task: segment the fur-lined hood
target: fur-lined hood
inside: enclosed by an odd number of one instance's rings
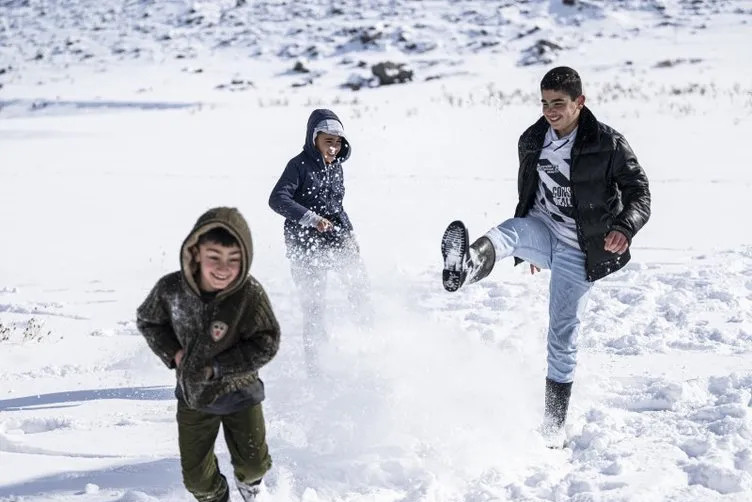
[[[217,298],[228,296],[242,287],[248,277],[253,256],[253,248],[251,234],[248,224],[242,215],[236,208],[224,207],[218,207],[209,210],[199,217],[193,228],[181,246],[180,257],[181,267],[186,283],[193,292],[200,296],[201,292],[196,277],[198,267],[194,257],[197,250],[197,243],[201,235],[215,228],[220,227],[225,229],[237,239],[240,244],[242,260],[240,272],[237,279],[229,286],[218,293]]]

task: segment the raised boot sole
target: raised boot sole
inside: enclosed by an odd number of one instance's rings
[[[444,264],[442,275],[443,286],[448,292],[453,292],[459,289],[465,281],[467,276],[467,270],[465,262],[468,256],[469,244],[469,238],[467,229],[462,221],[454,221],[449,224],[442,237],[441,248]]]

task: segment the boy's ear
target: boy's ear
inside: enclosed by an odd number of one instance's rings
[[[198,246],[195,245],[190,248],[190,252],[194,262],[198,263],[199,261],[199,250]]]

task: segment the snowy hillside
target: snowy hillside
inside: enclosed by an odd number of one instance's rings
[[[282,349],[262,373],[268,393],[264,406],[274,467],[264,481],[261,502],[744,501],[752,499],[752,236],[746,215],[752,177],[747,161],[752,122],[751,3],[740,1],[589,1],[567,6],[557,1],[379,1],[245,2],[0,0],[0,383],[0,502],[148,502],[192,500],[182,485],[175,423],[174,374],[163,367],[135,329],[135,309],[159,277],[178,268],[178,247],[200,213],[212,205],[236,205],[249,220],[256,248],[252,272],[266,288],[282,327]],[[548,276],[500,262],[488,280],[450,295],[441,288],[438,240],[448,221],[463,218],[474,237],[512,214],[516,200],[516,139],[540,114],[538,82],[548,68],[560,64],[576,67],[583,76],[588,103],[598,118],[625,134],[650,178],[654,215],[633,243],[633,260],[624,270],[596,283],[584,329],[568,429],[570,447],[558,452],[544,448],[537,430],[542,415]],[[354,146],[346,167],[346,201],[371,279],[377,321],[365,332],[349,321],[333,279],[329,339],[321,342],[322,376],[309,379],[303,367],[300,311],[283,250],[282,219],[267,207],[268,194],[288,159],[300,151],[308,113],[320,105],[338,112]],[[371,67],[389,60],[412,72],[411,81],[381,86]],[[223,472],[230,473],[229,456],[221,439],[217,450]]]
[[[752,7],[742,0],[621,1],[611,0],[577,1],[575,5],[565,5],[558,0],[539,1],[425,0],[378,0],[339,2],[319,0],[308,2],[218,0],[214,1],[86,1],[3,0],[0,24],[0,84],[35,85],[73,81],[83,67],[97,74],[125,66],[132,69],[157,65],[182,72],[181,81],[204,75],[203,85],[229,90],[243,90],[263,85],[271,78],[277,86],[294,87],[322,84],[341,86],[372,79],[371,65],[387,60],[406,65],[416,82],[460,75],[469,78],[491,70],[483,67],[498,59],[509,59],[521,65],[550,64],[562,53],[576,53],[604,43],[617,43],[619,47],[601,64],[627,66],[641,63],[629,43],[636,39],[668,39],[687,33],[699,35],[709,30],[717,19],[729,19],[743,31],[747,25]],[[702,62],[702,55],[688,51],[678,58],[670,54],[653,54],[652,66],[669,66],[681,59],[693,64]],[[136,80],[139,92],[148,91],[157,82],[139,75]]]

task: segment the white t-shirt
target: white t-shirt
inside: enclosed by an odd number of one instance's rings
[[[577,132],[577,128],[568,135],[560,138],[556,134],[553,128],[549,127],[544,140],[544,144],[537,165],[539,181],[535,202],[530,214],[543,220],[562,242],[579,249],[574,211],[570,178],[571,156],[571,151]]]

